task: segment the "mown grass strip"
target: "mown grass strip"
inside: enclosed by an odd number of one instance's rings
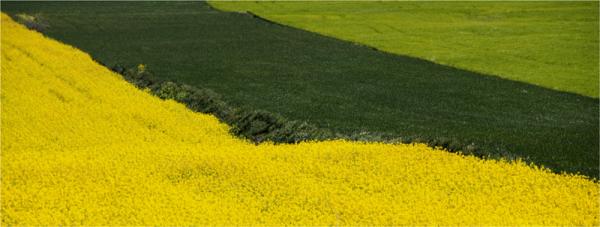
[[[130,65],[145,64],[163,79],[210,89],[223,96],[224,101],[234,106],[251,110],[265,110],[293,120],[305,121],[317,127],[348,135],[365,132],[386,134],[450,144],[476,144],[486,155],[495,156],[518,157],[549,167],[556,171],[578,172],[598,178],[598,99],[555,91],[523,83],[500,79],[412,58],[383,53],[370,48],[308,32],[267,23],[246,14],[219,12],[200,2],[2,2],[2,10],[11,14],[41,15],[49,22],[44,34],[80,48],[108,66],[120,63]]]

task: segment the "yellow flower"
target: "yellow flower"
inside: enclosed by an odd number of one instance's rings
[[[146,70],[146,65],[142,64],[139,64],[137,67],[138,73],[144,73]]]

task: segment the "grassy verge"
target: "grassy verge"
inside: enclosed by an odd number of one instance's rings
[[[354,141],[374,141],[390,143],[425,143],[432,147],[440,147],[451,152],[460,152],[466,155],[473,155],[485,158],[511,159],[517,157],[497,156],[490,157],[489,153],[481,150],[474,144],[469,144],[457,141],[451,141],[446,138],[430,139],[416,137],[400,137],[396,135],[371,132],[361,132],[350,134],[335,133],[329,129],[317,127],[305,121],[289,120],[276,113],[262,110],[244,109],[230,105],[223,100],[221,96],[210,89],[164,80],[150,72],[143,64],[136,67],[124,67],[119,64],[108,68],[121,75],[127,81],[139,88],[145,90],[162,99],[171,99],[184,104],[190,109],[196,112],[211,114],[229,125],[233,134],[258,144],[264,141],[268,141],[276,143],[297,143],[303,141],[315,141],[339,139],[344,139]]]
[[[246,14],[219,12],[200,2],[2,2],[2,10],[14,16],[20,13],[43,16],[48,26],[44,34],[84,50],[106,65],[144,63],[164,80],[210,89],[223,96],[223,100],[233,106],[250,110],[264,110],[286,118],[303,122],[344,135],[359,135],[367,132],[451,144],[475,144],[485,155],[496,156],[520,157],[551,168],[556,171],[580,172],[585,175],[598,177],[598,99],[555,91],[528,84],[491,77],[422,60],[379,52],[367,47],[263,21]]]
[[[558,90],[567,91],[598,98],[598,45],[599,41],[598,30],[598,2],[453,2],[259,2],[215,2],[210,3],[219,9],[244,12],[249,11],[273,21],[346,40],[358,42],[389,52],[413,56],[444,64],[495,75],[514,80],[522,81]]]
[[[123,78],[141,89],[148,90],[154,95],[164,99],[172,99],[184,104],[190,109],[196,112],[211,114],[231,126],[231,133],[254,142],[259,143],[265,141],[271,141],[277,143],[296,143],[301,141],[316,140],[322,140],[342,137],[342,135],[335,135],[331,131],[324,129],[319,129],[313,125],[304,122],[288,120],[277,114],[266,111],[258,110],[244,110],[230,105],[225,102],[220,95],[210,89],[183,84],[170,81],[164,81],[159,77],[155,76],[143,65],[126,68],[119,65],[115,65],[110,69],[123,76]]]

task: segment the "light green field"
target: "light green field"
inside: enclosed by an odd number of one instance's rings
[[[450,2],[210,2],[217,9],[232,11],[248,11],[273,21],[346,40],[362,43],[389,52],[417,57],[433,61],[438,63],[534,84],[558,90],[572,92],[598,98],[598,58],[598,2],[466,2],[462,3]]]

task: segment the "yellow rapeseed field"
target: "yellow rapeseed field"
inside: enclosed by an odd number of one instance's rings
[[[252,144],[228,135],[228,127],[212,116],[192,112],[174,101],[163,101],[132,86],[115,74],[95,63],[87,54],[22,27],[3,14],[1,37],[1,216],[3,225],[276,225],[284,224],[303,225],[423,225],[599,225],[599,183],[580,176],[556,174],[518,162],[486,160],[449,153],[420,144],[394,145],[340,141],[308,142],[294,145]]]

